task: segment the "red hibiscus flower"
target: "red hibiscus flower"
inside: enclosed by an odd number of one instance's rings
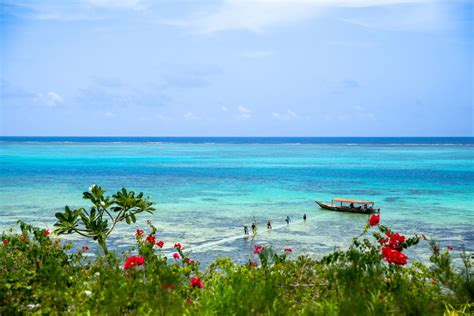
[[[191,265],[195,263],[195,261],[190,259],[191,258],[185,258],[185,262],[187,265]]]
[[[22,241],[26,241],[29,239],[25,236],[21,236],[20,239]]]
[[[293,252],[292,251],[292,248],[284,248],[284,252],[289,253]]]
[[[394,249],[398,249],[398,250],[402,249],[402,245],[405,241],[405,236],[401,235],[397,233],[393,233],[390,237],[388,242],[390,247],[391,247]]]
[[[146,242],[150,243],[150,244],[154,245],[156,242],[155,236],[151,235],[150,235],[146,237]]]
[[[259,245],[257,245],[257,247],[256,245],[253,253],[256,254],[260,255],[265,249],[263,246]]]
[[[3,240],[3,246],[6,247],[8,243],[8,241],[7,240]]]
[[[82,251],[85,252],[89,250],[89,247],[85,245],[85,246],[82,247]]]
[[[386,246],[382,248],[382,254],[386,261],[390,263],[393,263],[399,265],[405,265],[407,262],[408,257],[406,255],[399,251],[388,246]]]
[[[372,215],[369,220],[370,227],[371,226],[375,226],[379,224],[380,220],[380,215]]]
[[[175,243],[174,246],[175,249],[180,250],[182,249],[182,245],[179,243]]]
[[[135,234],[138,238],[138,236],[142,236],[144,233],[144,231],[139,229],[137,229]]]
[[[50,234],[50,230],[49,229],[45,229],[43,232],[44,235],[47,236]]]
[[[156,242],[155,245],[161,248],[163,248],[164,244],[164,242],[162,241],[158,241],[160,242]]]
[[[451,246],[447,246],[447,250],[450,251],[454,250],[453,249],[453,247]]]
[[[125,261],[124,265],[124,269],[126,270],[133,267],[143,265],[145,261],[144,257],[140,256],[131,256]]]
[[[180,259],[180,255],[178,253],[174,253],[173,256],[173,258],[177,260]]]
[[[191,277],[190,284],[193,288],[194,287],[202,288],[203,286],[203,282],[199,279],[200,278],[196,276],[192,278]]]

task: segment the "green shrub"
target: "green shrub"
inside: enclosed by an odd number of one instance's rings
[[[189,258],[180,243],[175,244],[176,253],[173,258],[166,258],[161,251],[163,244],[156,236],[156,228],[149,222],[148,234],[143,230],[136,230],[137,250],[135,254],[110,252],[105,256],[88,260],[84,255],[88,247],[74,253],[72,243],[62,243],[48,231],[19,222],[20,234],[11,230],[2,234],[3,245],[0,249],[0,314],[114,314],[227,315],[267,314],[272,315],[443,315],[472,314],[473,286],[471,257],[463,256],[464,265],[459,272],[453,267],[450,249],[442,250],[436,243],[431,242],[432,254],[430,266],[414,261],[407,265],[404,249],[416,245],[421,237],[406,238],[377,223],[373,218],[348,249],[336,251],[318,260],[303,256],[288,260],[289,248],[281,251],[259,246],[255,248],[255,260],[243,265],[234,264],[229,258],[218,259],[207,267],[199,268],[199,263]],[[99,202],[102,195],[95,192],[92,198]],[[93,200],[97,214],[99,208]]]

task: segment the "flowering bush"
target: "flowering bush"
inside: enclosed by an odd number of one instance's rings
[[[463,266],[455,269],[452,264],[452,248],[430,241],[431,252],[430,265],[423,264],[407,257],[404,250],[424,240],[418,236],[406,237],[382,225],[379,217],[377,224],[372,225],[370,219],[361,235],[356,238],[348,249],[335,251],[318,260],[303,256],[293,258],[295,251],[289,247],[276,251],[269,245],[257,245],[248,255],[250,259],[246,264],[239,265],[226,258],[218,259],[203,269],[199,269],[199,263],[188,256],[180,243],[176,243],[173,258],[167,258],[162,251],[156,228],[149,222],[151,232],[147,234],[142,229],[135,232],[138,253],[117,254],[113,252],[91,259],[83,254],[89,248],[59,241],[54,234],[46,235],[42,229],[20,222],[20,233],[15,233],[11,230],[2,234],[3,247],[0,247],[0,315],[21,314],[152,314],[199,315],[203,314],[260,315],[328,314],[335,315],[416,315],[469,314],[473,309],[472,300],[474,292],[471,257],[462,256]]]

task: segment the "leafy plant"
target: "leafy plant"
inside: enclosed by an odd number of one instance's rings
[[[136,195],[134,191],[128,192],[124,187],[111,197],[103,195],[106,191],[99,186],[93,184],[88,191],[83,193],[83,198],[88,200],[93,204],[89,211],[83,208],[71,210],[69,206],[65,206],[65,211],[56,213],[55,216],[58,221],[53,225],[58,228],[54,231],[58,234],[71,234],[76,233],[82,236],[90,238],[97,241],[105,254],[108,253],[106,242],[107,238],[111,234],[118,223],[124,221],[128,224],[135,223],[137,214],[145,212],[152,213],[155,209],[151,206],[155,203],[150,202],[147,198],[143,198],[143,191]]]

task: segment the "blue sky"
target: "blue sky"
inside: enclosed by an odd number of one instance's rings
[[[0,0],[0,135],[129,136],[473,136],[474,67],[473,62],[473,3],[467,0],[356,0],[154,1],[146,0],[8,1]]]

